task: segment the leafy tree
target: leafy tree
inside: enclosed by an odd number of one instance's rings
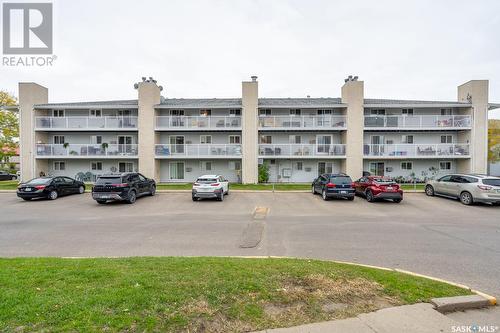
[[[265,163],[258,166],[258,182],[260,183],[264,183],[268,182],[269,178],[269,165],[268,167],[267,163]]]
[[[489,162],[495,163],[496,162],[500,162],[500,120],[491,119],[489,120],[488,137],[488,158]]]
[[[15,155],[18,146],[19,128],[19,122],[17,113],[7,110],[0,110],[0,162],[3,168],[3,166],[7,165],[7,169],[12,169],[12,163],[9,162],[10,157]],[[17,104],[17,99],[5,91],[0,91],[0,107],[5,106],[13,106]]]

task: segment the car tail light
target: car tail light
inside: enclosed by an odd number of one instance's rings
[[[126,183],[122,183],[118,184],[112,184],[112,187],[116,187],[121,188],[126,187],[129,185]]]
[[[34,187],[38,190],[46,189],[44,188],[47,186],[44,185],[39,185]]]
[[[221,184],[217,183],[213,183],[213,184],[210,185],[212,186],[218,186]]]
[[[478,188],[482,190],[491,190],[492,188],[491,186],[481,185],[477,185]]]
[[[194,185],[192,186],[199,186],[200,184],[196,182],[192,184]]]
[[[354,182],[352,182],[351,185],[351,187],[354,187],[352,188],[356,187],[356,183]]]
[[[329,182],[326,186],[329,188],[335,188],[336,186],[336,185],[330,182],[330,184]]]

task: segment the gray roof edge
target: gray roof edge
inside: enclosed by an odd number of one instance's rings
[[[488,106],[488,110],[490,110],[499,109],[500,107],[500,103],[489,103]]]

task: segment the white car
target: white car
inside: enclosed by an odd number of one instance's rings
[[[195,201],[202,198],[217,198],[217,200],[222,201],[224,200],[224,195],[229,195],[229,183],[227,179],[220,175],[203,175],[198,178],[193,184],[192,191],[192,200]]]

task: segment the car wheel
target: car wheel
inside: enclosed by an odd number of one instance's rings
[[[229,185],[228,188],[226,192],[226,195],[229,195]]]
[[[327,195],[326,190],[323,190],[322,193],[322,197],[324,201],[327,201],[329,199]]]
[[[354,199],[354,195],[353,197],[350,197],[346,198],[350,201],[353,201]]]
[[[136,199],[136,192],[134,191],[130,191],[129,194],[128,198],[127,203],[131,204],[135,203]]]
[[[13,176],[12,175],[11,180],[16,180],[17,178],[17,176]]]
[[[156,186],[153,185],[150,190],[150,196],[154,196],[156,193]]]
[[[316,195],[316,192],[314,186],[311,186],[311,193],[314,195]]]
[[[372,202],[374,201],[374,197],[372,192],[371,191],[367,191],[366,194],[366,199],[368,202]]]
[[[399,203],[403,200],[401,199],[393,199],[393,202],[398,203]]]
[[[104,200],[97,200],[97,203],[100,204],[106,204],[106,201]]]
[[[460,194],[460,202],[465,205],[471,205],[473,202],[473,198],[470,192],[465,191]]]
[[[223,201],[224,199],[224,194],[222,191],[218,198],[218,201]]]
[[[31,201],[32,198],[21,198],[26,201]]]
[[[429,185],[428,184],[425,188],[425,192],[427,196],[434,196],[434,190],[433,186]]]
[[[55,190],[53,190],[49,193],[48,198],[48,199],[53,200],[57,199],[58,195],[57,191]]]
[[[198,198],[193,195],[192,197],[192,201],[198,201]]]
[[[79,186],[78,191],[79,194],[83,194],[85,191],[85,187],[83,186]]]
[[[496,206],[500,206],[500,201],[498,202],[494,202],[493,205]]]

